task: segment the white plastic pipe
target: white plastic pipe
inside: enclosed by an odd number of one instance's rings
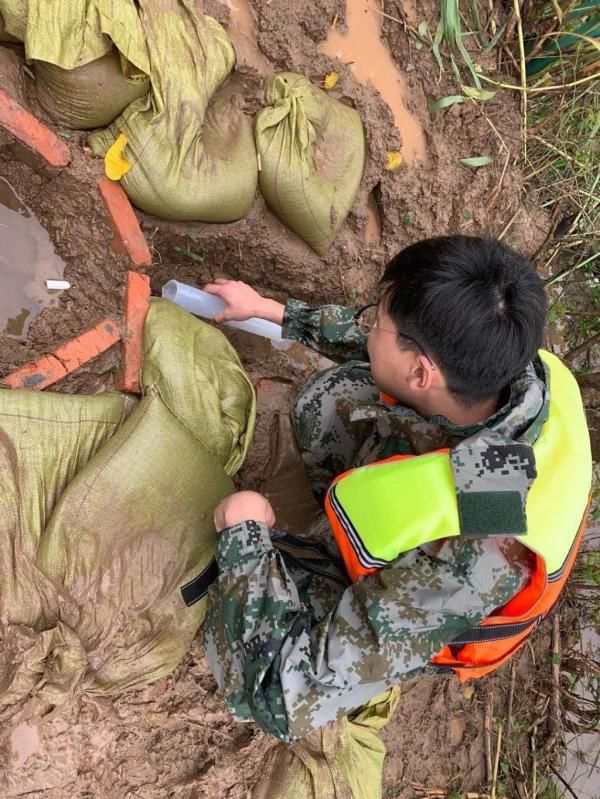
[[[219,298],[202,290],[177,281],[171,280],[162,287],[162,297],[171,301],[194,315],[208,319],[212,319],[224,308],[225,303]],[[282,327],[272,322],[254,317],[243,321],[229,321],[225,323],[229,326],[270,339],[275,347],[279,349],[286,349],[292,344],[292,340],[282,338]]]

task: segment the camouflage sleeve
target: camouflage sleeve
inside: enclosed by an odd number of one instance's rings
[[[448,539],[431,555],[423,549],[408,552],[387,568],[342,590],[329,607],[323,602],[302,602],[281,555],[271,544],[267,526],[248,521],[221,533],[216,553],[220,572],[218,584],[211,589],[204,636],[207,658],[232,713],[240,721],[254,720],[266,731],[285,741],[295,740],[362,705],[378,693],[425,669],[432,655],[512,597],[528,577],[503,551],[501,540]]]
[[[291,299],[287,301],[283,323],[283,337],[294,339],[309,347],[338,362],[350,360],[368,360],[367,347],[367,338],[357,327],[354,321],[356,309],[335,305],[327,305],[314,309],[300,301]]]

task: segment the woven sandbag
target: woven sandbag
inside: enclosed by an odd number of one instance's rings
[[[281,220],[321,255],[327,251],[353,205],[362,176],[365,147],[362,123],[357,111],[333,99],[303,76],[295,73],[281,73],[274,76],[268,86],[266,96],[268,105],[258,113],[256,121],[256,144],[262,167],[259,176],[260,189],[268,205]]]
[[[212,514],[219,501],[234,490],[230,477],[247,451],[254,425],[255,403],[253,389],[232,348],[219,331],[160,299],[151,303],[144,334],[143,398],[137,403],[119,394],[85,397],[33,392],[0,392],[0,579],[0,719],[14,713],[30,695],[57,706],[77,692],[104,694],[146,684],[172,671],[186,652],[205,614],[205,595],[189,593],[212,560],[216,541]]]
[[[19,41],[16,37],[6,32],[5,24],[4,20],[0,14],[0,42],[15,43]]]
[[[148,58],[142,29],[134,0],[121,0],[117,3],[107,0],[42,0],[0,0],[0,12],[4,18],[6,31],[24,43],[26,58],[36,65],[36,85],[41,105],[58,125],[88,130],[108,124],[130,103],[146,94],[150,86]]]
[[[42,61],[35,62],[37,96],[40,103],[56,124],[72,129],[89,129],[101,127],[111,123],[128,105],[148,92],[150,85],[149,78],[143,77],[129,79],[123,74],[121,58],[117,50],[114,48],[105,55],[87,64],[70,70]]]
[[[279,743],[267,753],[259,781],[252,792],[252,799],[361,799],[381,799],[383,766],[386,749],[379,733],[389,721],[400,699],[400,687],[395,687],[380,694],[339,722],[332,722],[290,745]]]
[[[148,98],[132,103],[109,128],[91,136],[93,153],[103,156],[121,133],[129,140],[123,154],[132,167],[120,180],[130,200],[142,210],[163,218],[182,221],[229,222],[241,218],[248,212],[255,197],[258,172],[251,120],[244,114],[241,90],[235,81],[225,83],[235,64],[234,49],[224,29],[216,20],[202,14],[196,0],[139,0],[139,12],[150,57],[152,90]]]

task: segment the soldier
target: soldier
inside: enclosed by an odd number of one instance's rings
[[[380,303],[357,310],[331,305],[313,309],[294,299],[284,306],[262,296],[242,282],[219,280],[205,288],[226,302],[218,321],[256,316],[283,324],[283,334],[342,363],[312,377],[302,390],[292,414],[295,432],[315,496],[325,507],[336,541],[331,549],[274,532],[274,510],[261,494],[243,491],[229,497],[216,510],[218,582],[211,590],[205,630],[206,655],[231,712],[241,721],[251,720],[288,743],[348,714],[409,676],[454,672],[462,679],[491,671],[525,640],[552,606],[570,568],[580,533],[590,483],[589,447],[581,403],[573,379],[554,356],[538,353],[543,333],[546,303],[542,281],[527,260],[498,241],[458,236],[428,239],[407,247],[389,262],[382,277]],[[297,557],[303,545],[311,547],[311,558]],[[577,462],[565,453],[580,450]]]

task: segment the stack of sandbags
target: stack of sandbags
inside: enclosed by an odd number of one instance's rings
[[[138,0],[139,15],[149,56],[152,89],[148,97],[131,103],[109,128],[92,136],[91,142],[94,153],[104,156],[120,134],[125,134],[128,142],[123,154],[132,167],[122,178],[122,184],[132,202],[143,210],[163,218],[182,221],[229,222],[243,217],[249,210],[255,197],[258,174],[256,154],[251,120],[243,113],[243,98],[235,82],[227,81],[235,66],[235,51],[224,29],[216,20],[199,12],[197,0]]]
[[[36,0],[0,0],[0,12],[4,20],[5,31],[24,44],[26,58],[35,65],[37,96],[41,105],[58,125],[78,129],[90,129],[107,125],[133,101],[147,94],[150,87],[147,51],[134,0],[122,0],[117,4],[107,0]]]
[[[6,31],[24,42],[27,58],[36,64],[38,100],[59,125],[82,129],[110,126],[91,135],[93,153],[105,158],[113,146],[119,168],[106,174],[120,180],[131,201],[139,208],[158,217],[179,221],[228,222],[243,218],[251,208],[259,179],[257,149],[261,166],[260,187],[267,203],[277,216],[321,255],[327,251],[354,203],[362,175],[365,145],[363,128],[357,111],[328,96],[302,75],[284,72],[272,77],[266,92],[267,106],[257,115],[255,135],[250,118],[245,114],[242,88],[232,76],[236,55],[227,33],[215,19],[204,14],[199,0],[52,0],[0,0]]]
[[[240,467],[252,439],[256,406],[252,386],[231,346],[220,332],[164,300],[152,300],[145,328],[142,378],[143,396],[139,403],[119,393],[79,396],[22,390],[0,393],[0,718],[12,715],[32,695],[51,705],[63,704],[74,692],[111,693],[146,684],[172,671],[187,651],[203,619],[207,584],[215,578],[213,510],[234,489],[230,476]]]

